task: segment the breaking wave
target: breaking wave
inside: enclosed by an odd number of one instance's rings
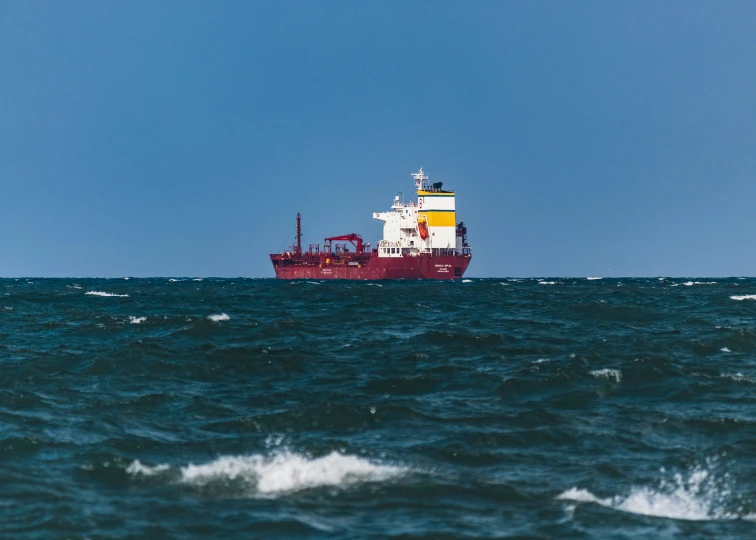
[[[146,317],[139,317],[129,316],[129,319],[130,323],[135,324],[140,324],[145,321],[146,321]]]
[[[594,370],[589,373],[596,378],[603,378],[613,380],[619,383],[622,379],[622,375],[620,370],[614,369],[602,369],[598,370]]]
[[[206,318],[214,322],[226,321],[230,320],[230,316],[225,313],[220,313],[222,314],[216,314],[210,315]]]
[[[409,471],[405,468],[391,465],[380,464],[355,456],[342,454],[334,451],[325,456],[314,458],[284,450],[267,456],[260,454],[245,456],[222,456],[213,461],[200,465],[191,464],[178,468],[177,482],[185,484],[200,486],[216,483],[240,482],[251,490],[251,494],[273,495],[320,487],[347,487],[358,483],[382,481],[397,477]],[[151,467],[136,460],[126,468],[126,472],[133,476],[153,476],[170,471],[172,467],[166,463]]]
[[[661,480],[657,488],[633,486],[627,495],[617,495],[612,497],[602,498],[585,489],[574,487],[557,496],[558,500],[597,504],[612,509],[640,515],[693,521],[714,520],[752,519],[751,514],[744,513],[744,503],[733,495],[729,483],[729,475],[718,477],[712,474],[706,468],[697,467],[685,477],[679,473],[673,475],[672,480]]]
[[[747,376],[740,372],[734,373],[723,373],[719,376],[722,378],[726,378],[738,382],[745,382],[753,384],[756,383],[756,379],[752,377]]]
[[[167,471],[171,468],[168,464],[163,464],[152,467],[142,464],[139,460],[135,460],[126,468],[126,472],[132,475],[154,476],[159,473]]]
[[[752,294],[750,295],[734,295],[729,297],[733,300],[741,301],[744,300],[756,300],[756,295]]]
[[[86,295],[90,295],[104,297],[127,297],[130,295],[126,294],[118,294],[99,291],[90,291],[85,293]]]

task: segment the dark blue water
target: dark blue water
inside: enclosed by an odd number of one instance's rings
[[[161,279],[0,279],[0,536],[4,538],[50,538],[491,537],[521,536],[535,538],[756,537],[756,295],[756,279],[629,279],[465,280],[461,282],[279,282],[272,280]]]

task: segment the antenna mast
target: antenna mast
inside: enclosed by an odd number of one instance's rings
[[[412,173],[411,175],[415,180],[417,190],[422,190],[426,189],[425,182],[429,178],[424,173],[421,167],[419,173]]]

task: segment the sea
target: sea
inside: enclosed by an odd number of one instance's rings
[[[0,539],[276,538],[756,538],[756,278],[619,278],[465,279],[453,282],[397,281],[372,282],[194,278],[44,279],[0,279]]]

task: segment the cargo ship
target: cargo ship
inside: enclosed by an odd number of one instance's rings
[[[324,244],[309,245],[305,250],[302,246],[301,214],[296,217],[296,242],[287,252],[269,255],[278,279],[334,279],[353,280],[420,279],[448,280],[462,278],[473,256],[467,240],[467,230],[463,222],[456,223],[455,192],[442,190],[443,182],[430,183],[422,168],[412,175],[417,193],[417,201],[404,202],[400,194],[396,195],[390,211],[373,214],[373,218],[383,222],[383,237],[374,248],[358,234],[354,233],[324,238]]]

